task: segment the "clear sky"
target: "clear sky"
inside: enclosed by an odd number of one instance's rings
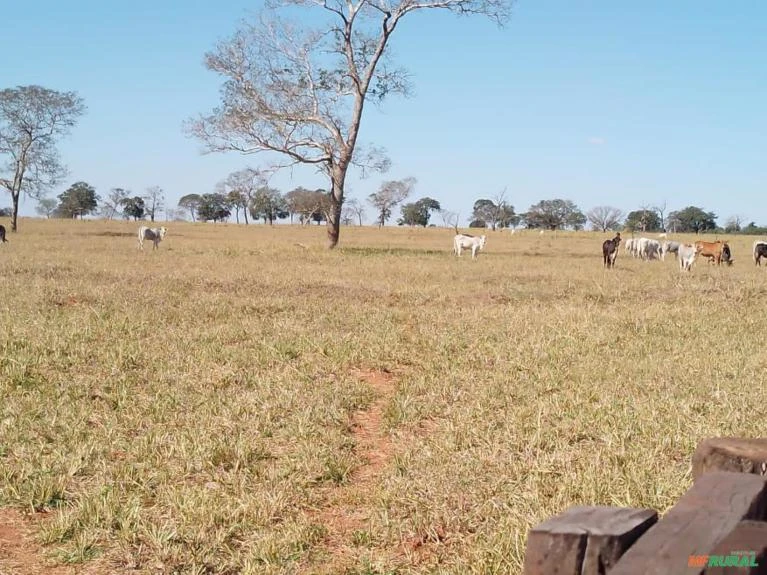
[[[364,199],[386,179],[417,178],[414,199],[427,195],[439,200],[446,209],[460,212],[465,223],[476,198],[493,196],[503,189],[519,213],[541,199],[570,198],[585,211],[597,205],[613,205],[626,211],[666,201],[670,211],[692,204],[717,213],[720,225],[732,214],[767,225],[767,204],[760,200],[767,177],[767,64],[767,3],[760,1],[647,0],[643,2],[523,0],[516,3],[509,23],[503,30],[481,17],[464,18],[430,11],[405,20],[392,39],[397,61],[411,71],[414,97],[390,99],[382,110],[368,107],[361,138],[386,148],[393,162],[388,174],[349,180],[348,196]],[[239,20],[260,7],[258,1],[136,0],[129,2],[29,0],[3,5],[3,47],[0,53],[0,88],[36,84],[58,90],[75,90],[83,97],[89,110],[59,149],[72,174],[56,194],[78,179],[91,183],[103,197],[111,187],[123,187],[142,194],[148,186],[161,185],[171,205],[186,193],[207,193],[231,171],[261,164],[260,155],[200,155],[200,143],[183,135],[182,122],[218,104],[219,78],[203,67],[203,54],[234,31]],[[278,189],[327,186],[321,177],[302,171],[282,174],[273,181]],[[36,202],[26,199],[21,214],[33,215]]]

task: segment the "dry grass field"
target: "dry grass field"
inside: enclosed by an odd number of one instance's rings
[[[750,237],[733,237],[734,266],[718,268],[698,259],[691,273],[682,275],[674,261],[640,262],[620,251],[615,270],[602,269],[601,244],[608,234],[491,234],[477,261],[452,256],[452,230],[345,228],[337,251],[324,250],[325,229],[173,223],[158,252],[136,250],[135,223],[25,220],[0,250],[2,298],[0,344],[0,540],[0,573],[367,574],[519,574],[529,527],[573,504],[643,505],[664,511],[690,486],[690,457],[698,441],[707,436],[765,434],[758,406],[766,404],[764,336],[767,331],[767,269],[753,266]]]

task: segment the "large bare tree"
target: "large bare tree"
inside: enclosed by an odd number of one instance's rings
[[[594,230],[598,230],[604,232],[615,229],[620,225],[624,215],[620,209],[609,206],[598,206],[588,211],[586,216]]]
[[[393,64],[387,56],[387,48],[398,25],[408,14],[429,9],[445,9],[461,15],[483,14],[500,25],[506,21],[512,0],[284,0],[268,1],[257,22],[244,24],[231,38],[206,55],[206,67],[225,78],[221,105],[210,114],[191,122],[187,130],[203,142],[207,152],[237,151],[248,154],[266,152],[280,158],[271,168],[277,169],[298,164],[313,166],[329,179],[331,204],[327,227],[329,248],[336,247],[339,238],[341,215],[347,173],[351,166],[383,172],[391,165],[382,150],[358,142],[364,107],[367,102],[381,103],[388,95],[409,93],[408,73]],[[306,10],[306,18],[296,18],[296,6]],[[290,10],[291,19],[282,20],[282,9]]]
[[[35,85],[0,90],[0,185],[11,194],[12,200],[11,230],[15,232],[17,228],[19,198],[23,192],[33,198],[40,198],[44,192],[59,183],[66,175],[66,170],[60,161],[55,140],[68,134],[85,109],[82,99],[74,92],[59,92]]]

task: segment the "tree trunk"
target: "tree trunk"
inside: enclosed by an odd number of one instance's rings
[[[336,247],[339,241],[341,217],[346,171],[348,164],[342,164],[342,166],[334,166],[331,178],[332,184],[330,198],[330,207],[327,219],[327,225],[328,249],[332,249]]]
[[[17,223],[19,202],[19,198],[20,194],[12,193],[12,199],[13,207],[12,209],[11,228],[12,233],[17,231]]]

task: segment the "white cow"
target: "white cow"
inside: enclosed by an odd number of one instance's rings
[[[472,258],[475,258],[478,251],[484,248],[486,241],[486,236],[484,235],[477,237],[471,235],[458,233],[454,238],[454,253],[460,257],[464,248],[470,248],[472,253]]]
[[[154,228],[150,228],[145,226],[139,227],[138,236],[138,245],[139,249],[143,250],[143,243],[145,239],[153,242],[153,250],[158,249],[158,245],[164,238],[167,232],[166,227]]]
[[[690,271],[695,260],[699,252],[693,244],[680,244],[678,250],[678,257],[681,271]]]

